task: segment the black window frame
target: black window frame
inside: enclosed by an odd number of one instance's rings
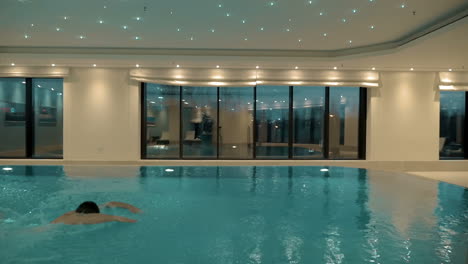
[[[34,157],[35,151],[35,115],[34,111],[35,107],[34,100],[34,90],[32,86],[33,79],[49,79],[62,80],[63,84],[63,78],[59,78],[51,77],[52,78],[44,77],[37,78],[27,77],[1,77],[1,79],[11,79],[15,78],[24,79],[26,83],[25,86],[25,127],[26,131],[25,136],[25,150],[26,155],[21,157],[15,156],[0,156],[0,160],[5,159],[42,159],[63,160],[63,152],[61,157]],[[63,126],[62,128],[62,134],[63,132]],[[62,144],[63,147],[63,141]]]
[[[289,116],[290,120],[288,126],[289,133],[288,137],[288,157],[285,159],[259,159],[256,154],[257,132],[257,121],[256,117],[257,101],[257,86],[253,86],[253,123],[252,140],[251,144],[253,145],[252,154],[252,158],[242,158],[238,159],[234,158],[219,158],[219,93],[220,87],[214,87],[217,91],[218,98],[217,109],[217,137],[216,148],[217,150],[216,157],[201,158],[192,157],[188,158],[183,156],[183,147],[182,134],[183,130],[182,113],[182,93],[183,87],[179,86],[180,92],[179,105],[180,107],[179,112],[179,135],[180,139],[179,144],[179,158],[161,157],[147,157],[147,135],[146,131],[147,109],[146,91],[147,87],[145,82],[141,82],[140,87],[140,100],[141,120],[140,127],[141,133],[140,144],[141,154],[140,158],[143,160],[284,160],[332,160],[329,157],[329,130],[330,96],[330,86],[324,86],[325,94],[323,136],[323,152],[324,154],[322,159],[295,159],[293,155],[293,147],[294,133],[292,133],[294,126],[293,112],[292,110],[293,106],[294,86],[289,86]],[[355,87],[359,89],[358,132],[358,158],[338,159],[333,160],[366,160],[367,107],[367,87]]]
[[[464,126],[463,141],[464,157],[442,157],[440,151],[439,154],[439,160],[468,160],[468,91],[465,91],[464,96],[465,94],[465,113]],[[440,128],[441,123],[439,122],[439,137],[440,139],[440,134],[441,126]],[[441,109],[439,109],[439,121],[440,121],[441,115]],[[439,91],[442,92],[453,92],[451,91]]]

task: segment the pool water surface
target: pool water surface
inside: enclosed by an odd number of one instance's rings
[[[84,166],[0,166],[0,263],[6,263],[274,263],[455,263],[466,264],[468,260],[468,190],[462,187],[409,175],[360,169],[346,168],[259,166],[232,167],[120,166],[112,167]],[[120,201],[132,204],[142,209],[143,214],[134,214],[119,208],[104,208],[101,212],[137,219],[137,223],[110,223],[72,226],[60,224],[50,225],[51,220],[89,200],[102,204],[109,201]]]

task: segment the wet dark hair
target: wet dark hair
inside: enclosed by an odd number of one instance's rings
[[[100,213],[100,212],[99,208],[95,202],[90,201],[86,201],[84,202],[78,206],[78,208],[74,212],[86,214],[93,213]]]

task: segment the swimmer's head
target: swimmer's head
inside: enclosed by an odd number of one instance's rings
[[[95,213],[100,213],[99,206],[98,208],[97,204],[91,201],[86,201],[79,205],[75,212],[80,213],[86,214]]]

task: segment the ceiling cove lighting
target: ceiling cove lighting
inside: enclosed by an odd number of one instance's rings
[[[442,90],[455,90],[455,87],[452,85],[439,85],[439,89]]]

